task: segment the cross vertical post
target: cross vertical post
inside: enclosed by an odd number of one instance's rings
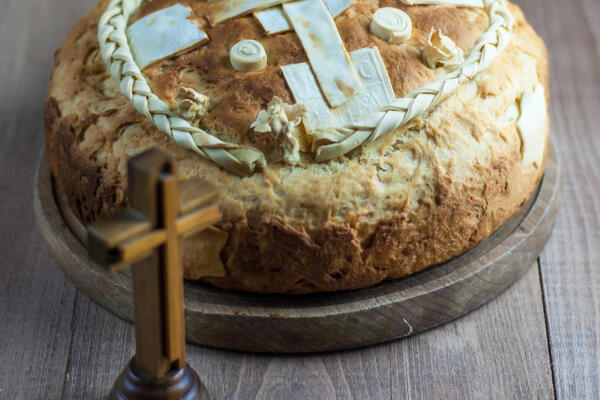
[[[132,264],[136,346],[136,355],[116,382],[111,395],[115,398],[135,398],[140,395],[147,396],[154,390],[165,392],[165,383],[172,383],[173,390],[180,394],[182,386],[180,381],[184,379],[192,392],[184,391],[186,396],[195,391],[200,395],[203,387],[199,379],[185,362],[185,335],[184,318],[183,273],[179,250],[179,238],[205,228],[219,221],[218,194],[213,187],[197,179],[185,181],[181,186],[182,200],[179,195],[176,164],[164,154],[157,150],[150,150],[128,160],[129,207],[118,215],[98,222],[88,228],[88,249],[91,258],[114,271]],[[171,399],[182,398],[176,393]],[[131,392],[136,385],[142,385]],[[203,397],[184,397],[189,398],[207,398]]]
[[[185,361],[182,342],[184,337],[174,337],[182,332],[183,319],[182,315],[183,305],[177,298],[183,299],[182,274],[178,251],[178,241],[176,229],[174,225],[177,217],[177,196],[176,165],[160,152],[144,153],[130,160],[128,169],[129,206],[138,211],[149,220],[153,228],[165,229],[167,236],[163,245],[152,251],[149,256],[133,265],[134,305],[136,336],[136,362],[155,378],[163,378],[173,362],[177,362],[178,369],[183,366],[177,360]]]
[[[185,338],[183,305],[183,273],[179,249],[179,242],[176,224],[178,211],[178,202],[177,179],[175,175],[170,175],[162,180],[161,184],[162,206],[164,224],[167,234],[166,244],[162,255],[163,261],[162,265],[166,266],[164,273],[165,316],[166,322],[165,326],[169,328],[165,334],[166,355],[171,364],[181,369],[185,363],[185,353],[184,346]]]

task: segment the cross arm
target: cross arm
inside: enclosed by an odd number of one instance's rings
[[[164,229],[157,229],[144,235],[130,239],[117,246],[116,251],[119,255],[119,259],[117,263],[109,266],[111,270],[119,269],[128,264],[141,260],[146,256],[155,248],[165,243],[167,239],[167,231]],[[218,205],[214,204],[186,214],[178,218],[176,222],[176,231],[178,236],[187,237],[220,221],[221,217]]]
[[[161,245],[166,241],[167,235],[164,229],[152,230],[151,222],[132,209],[127,209],[121,213],[91,226],[88,230],[88,250],[91,258],[95,261],[111,270],[118,270],[131,263],[138,261],[146,256],[155,248]],[[177,232],[180,236],[187,237],[216,223],[221,220],[218,204],[210,204],[204,207],[191,211],[179,217],[176,223]]]
[[[166,230],[162,228],[154,228],[150,220],[135,209],[130,207],[116,215],[99,221],[88,228],[88,250],[91,258],[95,261],[111,270],[118,270],[149,255],[152,250],[165,243],[167,236]],[[190,178],[178,184],[180,193],[178,205],[179,216],[175,224],[177,235],[185,238],[220,221],[221,219],[218,203],[219,194],[215,187],[198,178]]]
[[[119,250],[119,246],[133,238],[143,236],[152,231],[152,222],[133,208],[129,208],[111,217],[99,221],[88,228],[88,233],[87,246],[90,257],[95,261],[104,266],[108,266],[122,262],[122,256]]]

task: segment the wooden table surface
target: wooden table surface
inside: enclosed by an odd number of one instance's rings
[[[535,266],[503,295],[466,317],[442,327],[411,338],[363,349],[317,355],[279,356],[240,353],[188,346],[188,359],[206,383],[213,399],[436,399],[494,398],[503,399],[600,399],[600,132],[600,0],[517,0],[550,48],[552,91],[552,133],[562,161],[563,187],[562,205],[554,234]],[[96,0],[1,0],[0,21],[0,219],[2,226],[0,242],[0,399],[102,399],[134,350],[133,327],[95,305],[66,279],[51,258],[35,226],[32,209],[32,192],[35,164],[43,145],[42,110],[54,53],[73,23],[92,8]]]

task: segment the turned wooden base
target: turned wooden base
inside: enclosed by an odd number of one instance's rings
[[[209,400],[208,392],[195,371],[187,364],[179,370],[169,372],[165,378],[160,380],[154,380],[149,374],[136,364],[134,357],[116,380],[109,396],[109,400],[181,400]]]
[[[185,283],[185,320],[187,340],[198,344],[236,350],[263,352],[307,352],[337,350],[378,343],[418,333],[455,319],[473,310],[497,296],[523,275],[534,262],[550,236],[558,210],[560,193],[558,157],[551,143],[544,177],[537,191],[523,209],[477,247],[458,257],[406,278],[384,282],[374,287],[344,292],[297,296],[266,295],[232,292],[193,282]],[[59,265],[76,286],[102,306],[124,319],[132,320],[133,314],[131,273],[127,270],[112,274],[108,273],[90,259],[81,240],[85,229],[62,202],[60,194],[55,189],[47,163],[42,156],[35,189],[34,206],[40,230]]]

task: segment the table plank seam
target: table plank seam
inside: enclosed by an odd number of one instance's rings
[[[538,255],[537,261],[538,275],[542,300],[542,309],[544,318],[544,322],[546,333],[546,341],[548,353],[548,358],[550,366],[551,371],[552,383],[552,387],[554,399],[557,400],[556,374],[553,361],[552,350],[551,338],[547,308],[546,298],[543,281],[541,264],[541,260]]]
[[[70,325],[70,334],[69,347],[66,366],[63,381],[63,385],[61,395],[61,399],[65,399],[66,394],[68,385],[69,375],[71,368],[72,364],[73,348],[73,340],[75,335],[76,313],[78,307],[78,303],[81,291],[76,287],[76,291],[73,302],[72,313],[73,313]]]

